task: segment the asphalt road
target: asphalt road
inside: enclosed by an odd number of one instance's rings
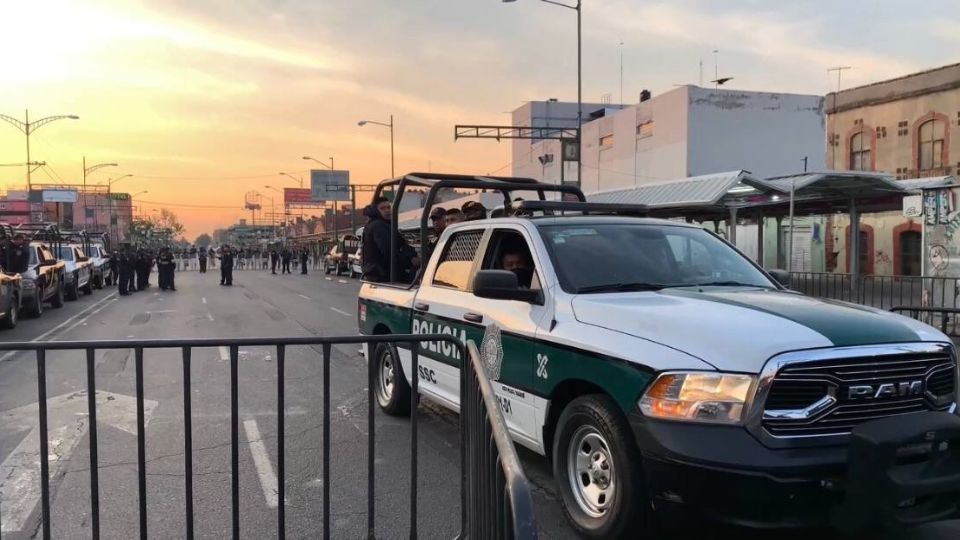
[[[17,329],[0,334],[2,341],[337,335],[355,335],[357,281],[320,274],[280,276],[258,271],[235,272],[234,287],[219,287],[217,270],[204,275],[186,271],[177,274],[178,292],[159,292],[155,287],[128,297],[118,297],[113,289],[100,291],[58,310],[48,309],[40,320],[23,320]],[[47,385],[50,398],[51,516],[54,538],[86,538],[90,536],[89,465],[86,407],[86,373],[83,352],[48,353]],[[96,355],[99,449],[100,517],[102,538],[135,538],[138,522],[135,419],[134,352],[108,351]],[[230,425],[230,380],[227,350],[198,349],[192,357],[193,450],[195,533],[198,538],[226,538],[231,532]],[[148,524],[152,538],[182,538],[185,533],[182,367],[179,350],[146,351],[144,362],[145,385]],[[239,372],[241,528],[243,538],[268,538],[276,536],[276,352],[269,348],[241,349]],[[358,538],[366,536],[367,433],[366,362],[355,346],[334,346],[331,365],[330,478],[331,537]],[[291,348],[286,355],[286,523],[288,538],[315,538],[322,532],[322,373],[319,348]],[[27,538],[36,535],[40,524],[36,459],[36,362],[30,354],[0,352],[0,458],[3,462],[0,513],[3,539]],[[422,538],[454,538],[459,530],[459,446],[457,416],[425,401],[420,408],[418,529]],[[376,533],[379,538],[408,537],[410,432],[407,422],[376,412]],[[573,538],[558,506],[547,460],[521,449],[523,464],[532,485],[542,538]]]

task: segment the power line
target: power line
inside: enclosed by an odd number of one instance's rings
[[[152,201],[136,200],[136,204],[140,205],[173,207],[182,208],[213,209],[228,209],[242,211],[243,207],[239,205],[226,206],[222,205],[198,205],[175,203]]]
[[[273,178],[278,176],[278,173],[272,173],[268,174],[243,176],[201,177],[171,176],[154,176],[137,174],[135,178],[142,179],[169,180],[248,180],[268,178]],[[308,173],[310,170],[297,170],[289,172],[293,173],[300,174]]]

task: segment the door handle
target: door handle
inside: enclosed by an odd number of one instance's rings
[[[483,316],[479,314],[473,313],[468,312],[463,315],[463,319],[472,322],[479,323],[483,323]]]
[[[415,310],[423,312],[428,312],[430,309],[430,305],[425,303],[415,303],[414,306]]]

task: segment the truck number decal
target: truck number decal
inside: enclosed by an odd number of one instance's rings
[[[437,382],[434,370],[421,365],[422,366],[418,366],[419,377],[420,379],[433,384],[437,384]]]
[[[512,416],[512,402],[507,398],[498,395],[496,396],[499,403],[504,414]]]

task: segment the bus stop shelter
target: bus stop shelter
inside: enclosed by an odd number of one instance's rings
[[[763,179],[755,177],[748,171],[740,170],[639,186],[632,188],[594,193],[587,196],[590,202],[637,204],[647,205],[651,216],[665,218],[683,218],[688,221],[726,223],[728,240],[736,244],[736,225],[740,219],[754,220],[759,224],[766,218],[776,218],[780,230],[783,219],[798,216],[843,213],[850,215],[851,231],[860,231],[860,215],[865,213],[901,210],[903,197],[912,191],[901,185],[890,175],[883,173],[852,171],[813,172]],[[851,274],[859,276],[859,234],[851,234]],[[763,260],[763,226],[757,226],[759,261]],[[784,249],[778,239],[778,250]]]

